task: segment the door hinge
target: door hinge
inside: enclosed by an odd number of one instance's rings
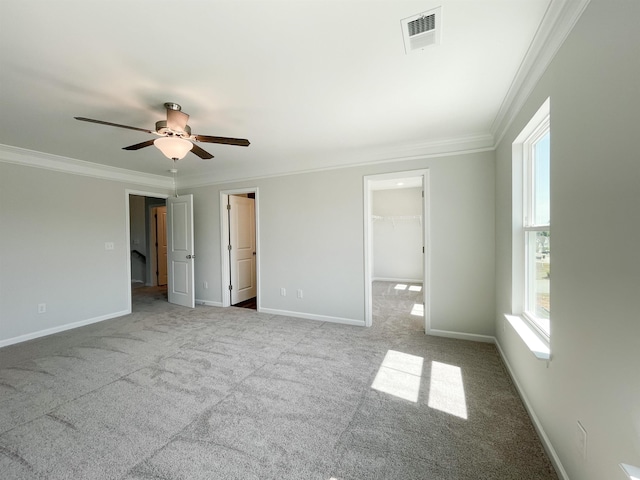
[[[231,205],[229,204],[227,204],[227,210],[230,210],[231,209]]]
[[[228,289],[230,290],[228,291],[232,291],[233,288],[232,285],[229,285]]]
[[[424,198],[424,190],[422,190],[421,195],[422,193],[422,198]]]
[[[422,250],[423,255],[425,252],[425,248],[423,245]]]
[[[232,250],[232,246],[230,245],[228,245],[228,250],[231,251]]]

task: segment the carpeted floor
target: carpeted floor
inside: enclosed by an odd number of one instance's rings
[[[421,317],[410,313],[421,294],[386,283],[375,283],[374,327],[362,328],[268,315],[241,308],[199,307],[193,310],[167,304],[160,289],[135,289],[134,314],[0,350],[0,476],[4,479],[120,479],[124,480],[175,479],[315,479],[319,480],[378,479],[557,479],[493,345],[424,336]]]

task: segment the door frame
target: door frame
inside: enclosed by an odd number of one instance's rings
[[[250,187],[246,188],[220,191],[220,230],[221,234],[220,241],[221,269],[221,289],[222,307],[231,307],[231,296],[227,286],[230,284],[230,273],[229,252],[227,248],[229,240],[229,218],[226,206],[230,195],[246,194],[253,193],[255,196],[255,223],[256,257],[256,289],[257,311],[261,312],[260,298],[261,300],[260,288],[261,284],[260,279],[260,238],[259,191],[258,187]]]
[[[368,328],[372,325],[373,307],[372,283],[373,273],[373,244],[372,195],[374,183],[384,180],[402,179],[416,177],[422,177],[422,187],[424,194],[422,199],[423,237],[424,254],[423,259],[423,287],[424,319],[425,333],[430,334],[430,291],[430,264],[431,247],[430,236],[430,169],[415,170],[388,173],[384,174],[368,175],[363,177],[364,186],[363,191],[364,199],[364,256],[365,324]]]
[[[127,313],[132,313],[132,308],[131,276],[131,243],[130,220],[130,195],[164,199],[166,200],[170,195],[166,194],[162,194],[155,192],[141,191],[139,190],[125,189],[125,238],[127,242],[126,255],[126,270],[127,274],[126,281],[127,287],[126,287],[128,302],[128,309]]]

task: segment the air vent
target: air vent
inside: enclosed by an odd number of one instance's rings
[[[401,22],[406,54],[421,50],[431,45],[435,45],[440,43],[441,33],[441,7],[425,12],[420,13],[404,19]]]
[[[415,20],[411,21],[407,24],[409,35],[411,37],[423,33],[434,30],[435,28],[435,13],[427,16],[421,17]]]

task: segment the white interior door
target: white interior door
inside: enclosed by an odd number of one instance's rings
[[[230,195],[229,200],[230,258],[231,296],[231,304],[233,305],[257,296],[256,279],[256,249],[255,226],[255,199]]]
[[[192,308],[195,308],[194,275],[193,211],[193,195],[188,195],[167,198],[167,236],[168,264],[168,302]]]

